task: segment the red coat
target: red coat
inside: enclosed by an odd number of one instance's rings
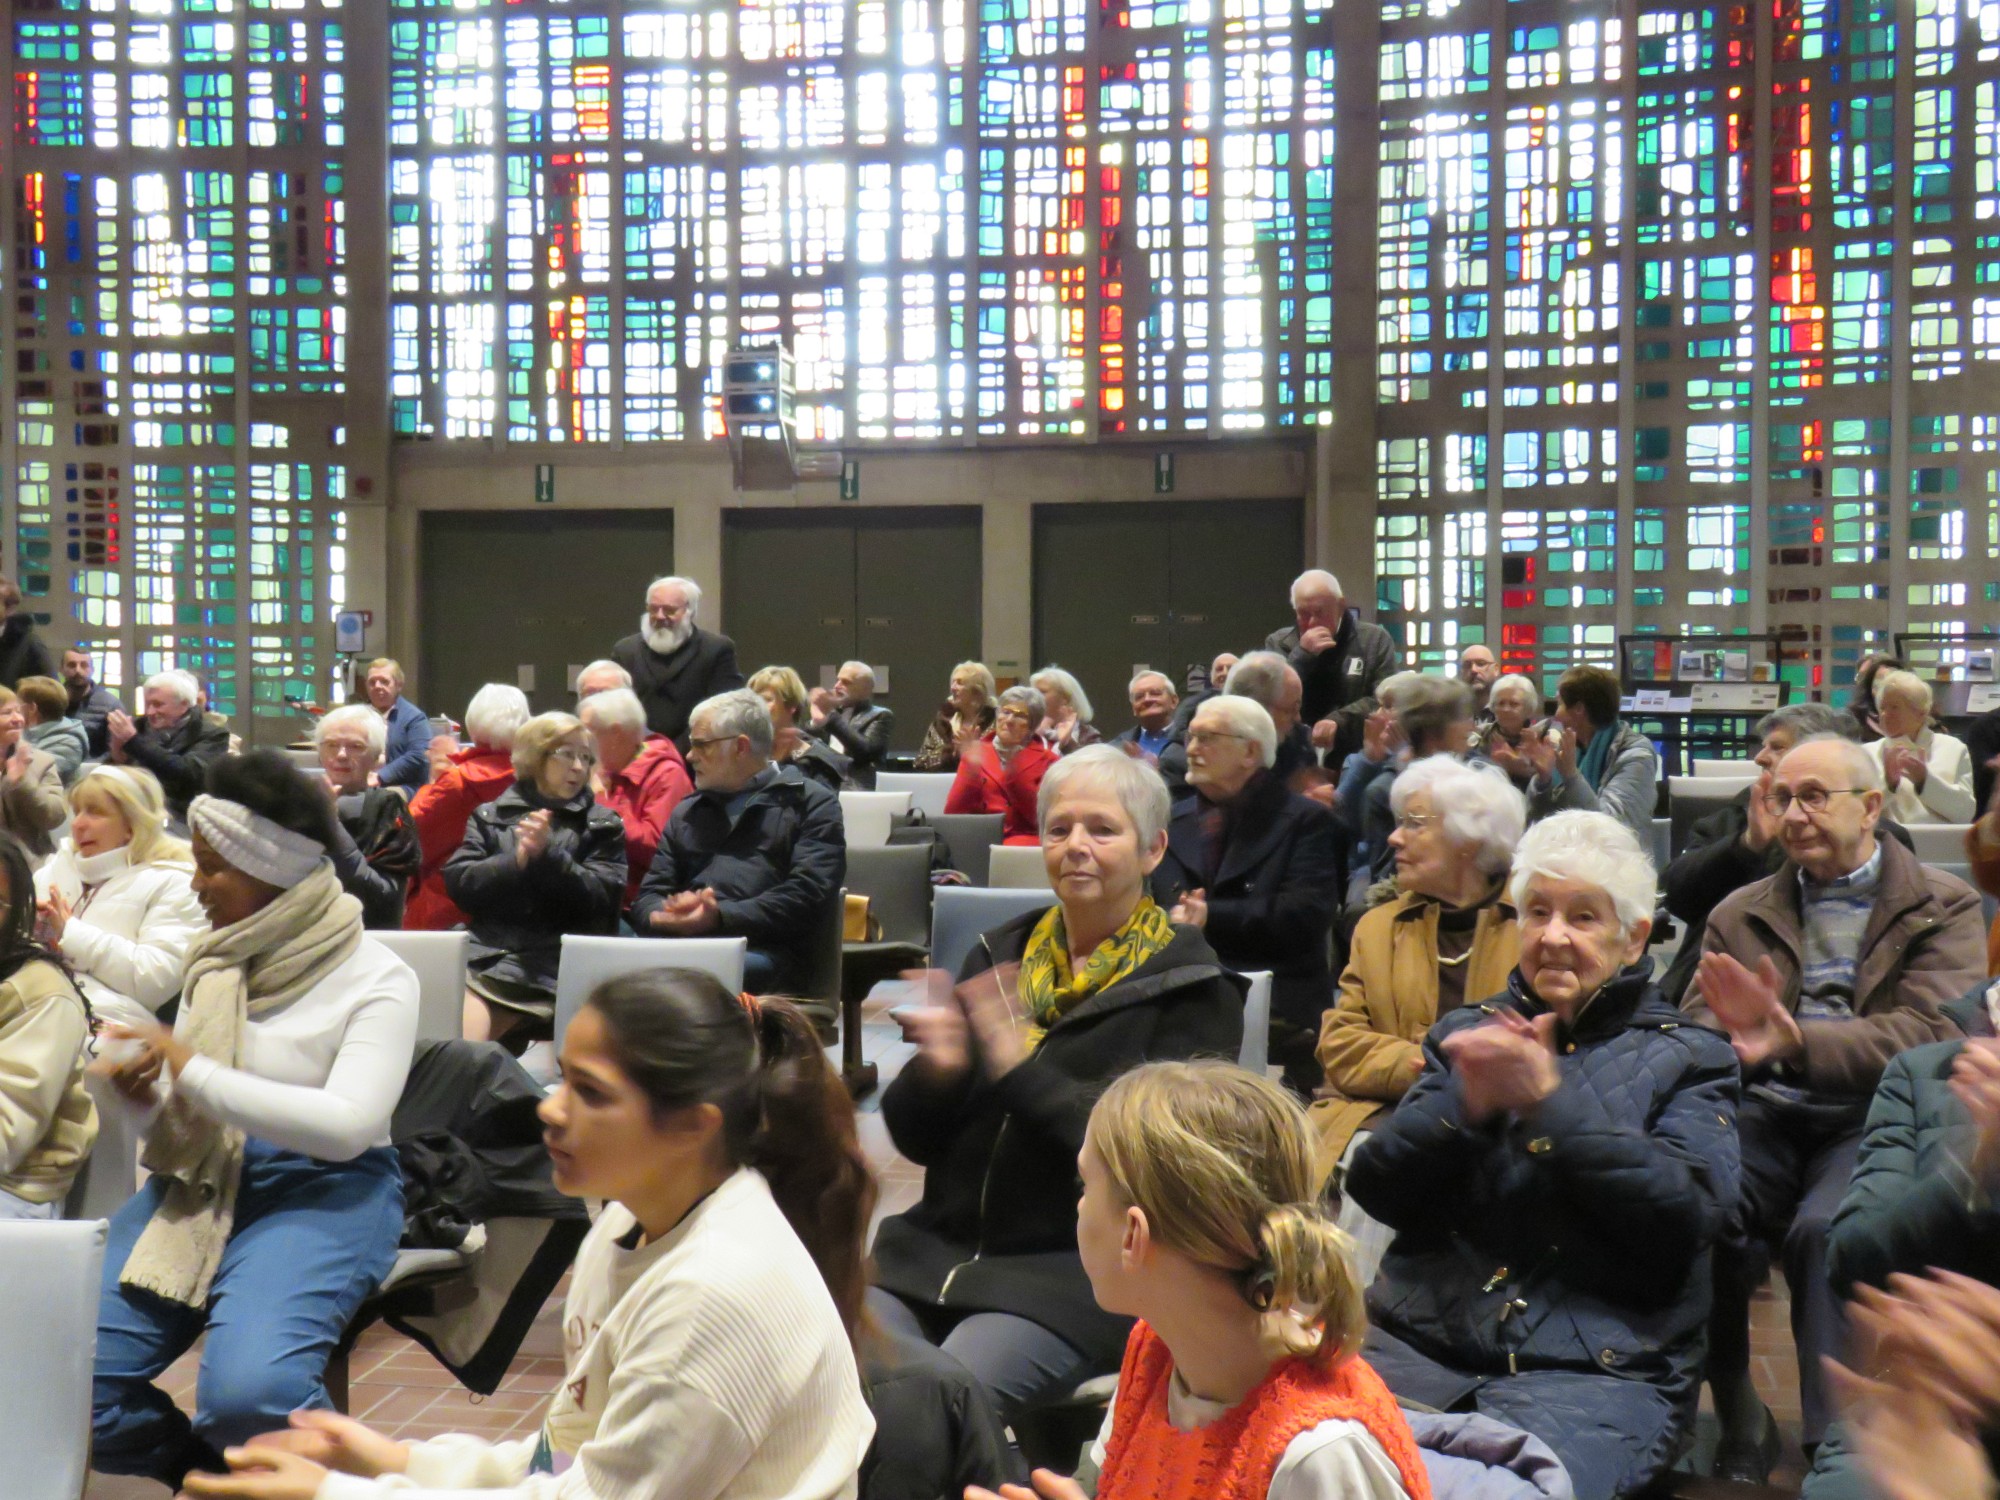
[[[406,930],[447,930],[463,925],[465,918],[444,890],[443,865],[462,845],[469,818],[478,807],[498,799],[516,780],[510,751],[475,745],[454,752],[448,770],[417,791],[411,803],[422,849],[422,865],[415,888],[406,905],[403,925]]]
[[[625,825],[629,874],[623,905],[629,907],[657,851],[664,828],[675,806],[694,789],[683,757],[669,738],[650,734],[631,763],[607,782],[597,801],[617,812]]]
[[[1037,800],[1044,774],[1061,758],[1042,741],[1032,738],[1017,751],[1010,766],[1003,774],[992,734],[987,734],[961,762],[946,801],[945,813],[1003,814],[1003,841],[1010,844],[1039,844]]]

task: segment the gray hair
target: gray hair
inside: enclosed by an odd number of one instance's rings
[[[1281,698],[1286,682],[1285,673],[1289,663],[1277,653],[1267,650],[1257,650],[1243,655],[1229,673],[1223,687],[1223,694],[1248,698],[1260,704],[1268,711]]]
[[[1029,685],[1016,685],[999,694],[995,710],[1011,705],[1019,705],[1025,707],[1029,714],[1031,730],[1039,727],[1046,715],[1046,704],[1041,692]]]
[[[1851,737],[1848,732],[1854,724],[1852,717],[1821,702],[1803,702],[1784,706],[1769,713],[1757,722],[1753,730],[1761,741],[1777,729],[1790,729],[1798,742],[1823,736]]]
[[[711,697],[697,704],[690,715],[690,726],[699,721],[705,723],[715,736],[726,738],[743,737],[749,740],[753,752],[760,758],[768,758],[772,752],[775,736],[774,726],[767,706],[761,697],[747,689],[738,689]]]
[[[1032,673],[1030,680],[1035,687],[1046,692],[1045,683],[1068,698],[1079,722],[1086,725],[1092,722],[1094,712],[1088,696],[1076,678],[1066,670],[1052,664]]]
[[[664,585],[671,585],[682,590],[686,598],[688,618],[692,621],[698,617],[702,595],[699,585],[689,579],[676,575],[668,575],[654,579],[648,586],[646,593],[648,600],[654,590]]]
[[[871,694],[875,686],[875,674],[868,663],[857,660],[851,660],[842,664],[838,670],[840,675],[854,674],[865,681]]]
[[[1410,668],[1387,675],[1378,685],[1375,694],[1378,706],[1394,710],[1401,695],[1422,678],[1423,674]]]
[[[579,707],[577,715],[586,728],[607,727],[643,733],[648,725],[645,710],[637,695],[628,687],[600,691],[585,699]]]
[[[1498,678],[1489,689],[1488,696],[1489,706],[1504,693],[1520,693],[1527,696],[1530,714],[1540,712],[1544,701],[1542,691],[1532,679],[1523,674],[1509,673]]]
[[[1808,745],[1827,743],[1841,747],[1842,772],[1855,790],[1886,792],[1886,780],[1882,765],[1868,747],[1862,745],[1846,734],[1837,732],[1803,737],[1786,756],[1785,760]]]
[[[1906,702],[1921,714],[1928,715],[1933,704],[1933,691],[1928,682],[1904,668],[1877,672],[1871,681],[1872,697],[1878,709],[1888,698],[1894,697]]]
[[[612,659],[598,659],[589,663],[578,672],[577,679],[580,684],[585,677],[595,673],[607,671],[616,673],[620,686],[627,689],[632,688],[633,680],[630,671]]]
[[[474,743],[498,750],[511,750],[518,730],[531,718],[531,710],[525,695],[519,688],[509,684],[488,683],[476,692],[466,709],[465,726]]]
[[[1398,724],[1413,752],[1421,745],[1437,740],[1452,724],[1470,720],[1475,712],[1471,690],[1459,680],[1423,673],[1412,683],[1398,691],[1394,707]],[[1462,751],[1466,746],[1439,747]]]
[[[1222,694],[1207,699],[1196,709],[1190,726],[1206,717],[1222,720],[1229,733],[1236,734],[1259,745],[1262,766],[1269,770],[1275,763],[1278,738],[1274,723],[1268,710],[1254,699],[1240,694]]]
[[[1610,898],[1622,932],[1629,936],[1640,922],[1651,922],[1656,909],[1657,881],[1651,861],[1631,829],[1605,813],[1571,809],[1551,815],[1527,830],[1514,854],[1508,899],[1520,909],[1531,881],[1537,877],[1571,880],[1603,890]]]
[[[1447,753],[1418,759],[1396,776],[1389,789],[1392,812],[1400,818],[1411,796],[1427,792],[1447,843],[1469,851],[1477,867],[1491,877],[1507,871],[1527,824],[1526,800],[1504,772],[1493,766],[1472,766]]]
[[[1309,569],[1293,581],[1290,591],[1290,600],[1295,606],[1302,592],[1313,594],[1322,594],[1345,601],[1345,594],[1337,577],[1328,571],[1321,569]]]
[[[369,750],[378,762],[386,753],[387,725],[383,717],[368,705],[352,704],[334,708],[323,715],[315,726],[313,738],[316,749],[330,730],[345,728],[359,728],[365,736]]]
[[[142,685],[142,692],[157,689],[169,692],[184,706],[191,708],[198,702],[200,694],[200,684],[193,674],[177,669],[170,669],[155,674],[147,678]]]
[[[1141,684],[1150,679],[1156,679],[1165,685],[1170,695],[1178,699],[1179,693],[1172,680],[1163,672],[1147,669],[1135,674],[1128,684],[1127,695],[1128,699],[1137,693]]]
[[[1081,778],[1106,782],[1138,833],[1141,850],[1148,849],[1165,831],[1171,815],[1171,797],[1163,778],[1150,762],[1128,755],[1113,745],[1097,744],[1080,749],[1061,759],[1044,774],[1037,798],[1037,830],[1046,828],[1053,807],[1065,788]]]

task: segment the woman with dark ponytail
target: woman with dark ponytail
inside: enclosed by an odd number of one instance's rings
[[[852,1107],[808,1020],[787,1000],[737,998],[700,973],[661,970],[619,977],[596,989],[564,1035],[562,1084],[540,1108],[557,1186],[566,1193],[609,1201],[578,1254],[563,1324],[567,1372],[537,1437],[499,1444],[460,1434],[414,1443],[394,1442],[331,1412],[297,1412],[290,1428],[228,1451],[232,1477],[188,1476],[188,1494],[278,1500],[420,1500],[434,1492],[467,1491],[554,1500],[850,1500],[873,1430],[851,1344],[864,1288],[862,1242],[876,1190],[855,1136]]]

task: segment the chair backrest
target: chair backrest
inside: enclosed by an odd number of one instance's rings
[[[1962,872],[1968,867],[1965,840],[1971,824],[1909,824],[1904,827],[1910,836],[1912,850],[1921,862],[1941,868],[1957,867],[1951,872],[1966,878]]]
[[[1656,817],[1651,820],[1651,842],[1649,852],[1657,872],[1663,872],[1672,857],[1672,821],[1670,817]]]
[[[1671,853],[1676,857],[1686,849],[1693,824],[1730,803],[1745,788],[1754,784],[1754,778],[1727,779],[1718,777],[1669,777],[1668,781]]]
[[[989,851],[988,885],[993,888],[1016,888],[1052,890],[1042,849],[1038,846],[1021,846],[997,845]]]
[[[930,820],[944,842],[952,867],[964,875],[977,887],[988,884],[990,849],[1000,845],[1004,828],[1004,815],[996,814],[942,814]]]
[[[1692,758],[1690,762],[1692,773],[1695,778],[1753,779],[1759,773],[1754,761],[1747,758],[1726,759]]]
[[[1249,986],[1244,999],[1244,1022],[1243,1039],[1238,1060],[1240,1066],[1261,1076],[1265,1073],[1268,1062],[1268,1043],[1273,977],[1271,971],[1255,971],[1242,974]]]
[[[464,932],[376,931],[369,935],[403,960],[417,975],[420,988],[418,1039],[422,1041],[462,1039],[463,1011],[466,982],[468,934]]]
[[[1054,903],[1050,892],[1027,889],[984,889],[946,886],[938,888],[934,895],[930,949],[932,966],[955,975],[980,936],[1022,912],[1044,910]]]
[[[93,1370],[101,1281],[109,1225],[100,1220],[0,1222],[0,1285],[9,1289],[7,1314],[0,1318],[0,1408],[8,1436],[9,1500],[75,1500],[83,1493],[88,1471]]]
[[[863,791],[842,790],[839,794],[846,842],[849,847],[869,847],[886,845],[894,818],[908,812],[910,798],[907,792]]]
[[[561,942],[554,1021],[554,1046],[559,1055],[566,1027],[597,984],[622,974],[666,968],[686,968],[710,974],[734,994],[742,991],[747,943],[743,937],[666,939],[630,937],[582,936],[565,934]]]
[[[945,804],[955,777],[949,773],[892,772],[884,770],[877,773],[875,790],[882,793],[908,793],[910,810],[922,812],[927,820],[934,820],[944,813]]]
[[[871,915],[880,923],[882,940],[925,946],[929,937],[931,890],[929,877],[930,849],[923,845],[891,845],[880,848],[861,847],[847,849],[846,889],[852,894],[868,896]]]
[[[100,1130],[90,1154],[85,1159],[65,1201],[63,1217],[70,1220],[108,1219],[138,1190],[137,1165],[142,1136],[139,1117],[130,1105],[126,1104],[104,1078],[86,1072],[85,1085],[96,1105]]]

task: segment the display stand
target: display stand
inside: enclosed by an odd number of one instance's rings
[[[1783,638],[1777,634],[1648,634],[1620,635],[1618,654],[1623,716],[1655,741],[1661,753],[1663,776],[1689,774],[1694,758],[1747,759],[1756,750],[1755,722],[1789,701],[1790,685],[1780,679]]]

